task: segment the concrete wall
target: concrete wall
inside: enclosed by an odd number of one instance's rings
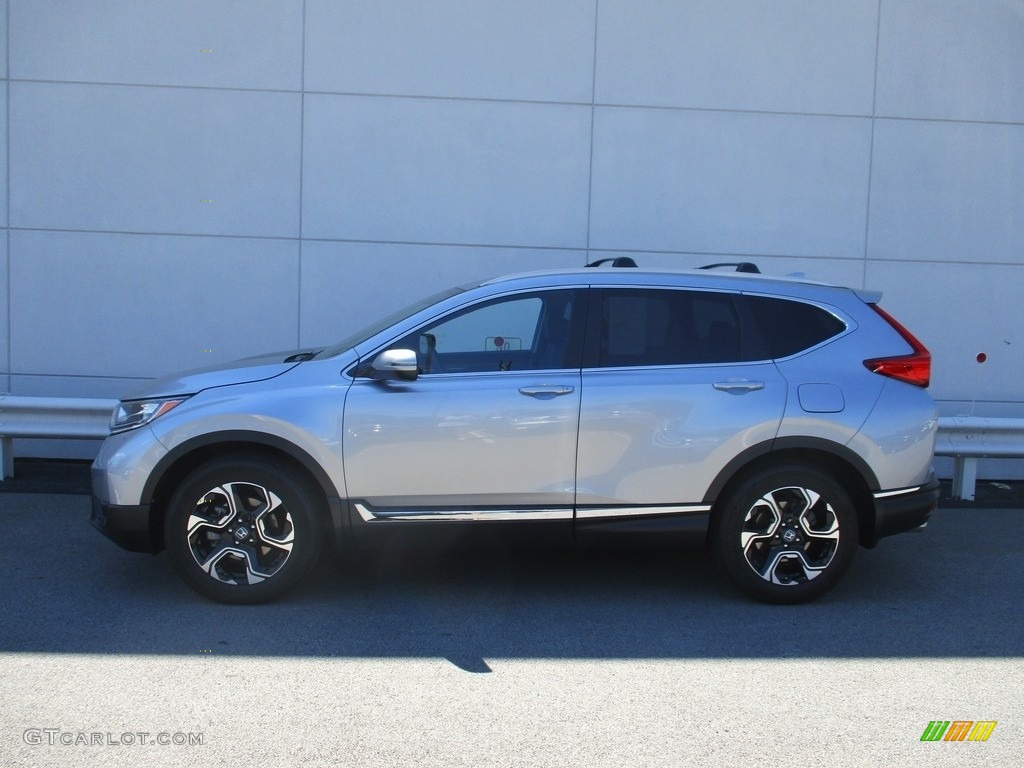
[[[297,0],[104,0],[6,0],[3,29],[0,200],[0,389],[26,395],[117,396],[139,379],[262,351],[331,342],[376,315],[448,284],[510,271],[581,263],[626,251],[644,264],[693,266],[734,257],[756,260],[764,270],[884,290],[884,304],[935,352],[933,394],[948,414],[1024,415],[1024,214],[1024,0]]]

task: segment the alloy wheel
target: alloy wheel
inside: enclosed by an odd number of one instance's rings
[[[262,485],[248,482],[227,482],[210,489],[198,499],[186,522],[188,546],[197,565],[207,574],[218,581],[231,585],[259,583],[275,575],[289,559],[294,542],[294,525],[291,514],[277,495]]]
[[[839,548],[840,534],[839,520],[831,504],[819,493],[809,488],[793,486],[774,489],[764,494],[754,502],[744,517],[740,538],[743,556],[750,568],[762,579],[773,584],[790,585],[810,581],[821,575],[833,560]]]

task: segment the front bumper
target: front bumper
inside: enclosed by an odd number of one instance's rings
[[[91,467],[92,507],[90,522],[94,527],[121,547],[129,551],[155,553],[163,548],[162,523],[153,524],[153,512],[143,492],[144,485],[156,464],[167,452],[148,426],[111,435],[104,441]]]
[[[879,539],[892,535],[916,529],[927,523],[936,508],[940,492],[940,485],[938,479],[933,478],[923,485],[905,489],[875,493],[874,497],[875,513],[874,536],[866,545],[873,546]]]
[[[122,506],[106,503],[94,495],[92,499],[91,525],[121,547],[129,551],[155,554],[161,550],[162,546],[157,537],[151,529],[149,505]]]

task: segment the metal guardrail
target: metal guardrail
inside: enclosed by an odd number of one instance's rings
[[[111,414],[118,401],[110,399],[32,397],[0,395],[0,465],[2,469],[2,480],[13,476],[13,438],[104,439],[109,433],[109,422]]]
[[[936,456],[954,457],[954,468],[952,492],[955,499],[974,500],[977,477],[977,463],[979,458],[1009,458],[1024,457],[1024,418],[965,417],[939,417],[938,433],[935,451]]]
[[[2,461],[3,479],[13,477],[13,438],[103,439],[109,434],[108,426],[110,415],[118,401],[109,399],[59,398],[0,395],[0,457]],[[974,500],[977,477],[977,461],[981,458],[1007,458],[1024,457],[1024,418],[960,417],[939,417],[935,455],[954,458],[953,494],[956,499]]]

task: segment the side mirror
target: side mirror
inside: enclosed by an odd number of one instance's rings
[[[371,370],[374,377],[380,379],[398,379],[408,381],[416,380],[418,373],[418,363],[416,353],[408,349],[392,349],[381,352],[373,361],[371,365]]]

